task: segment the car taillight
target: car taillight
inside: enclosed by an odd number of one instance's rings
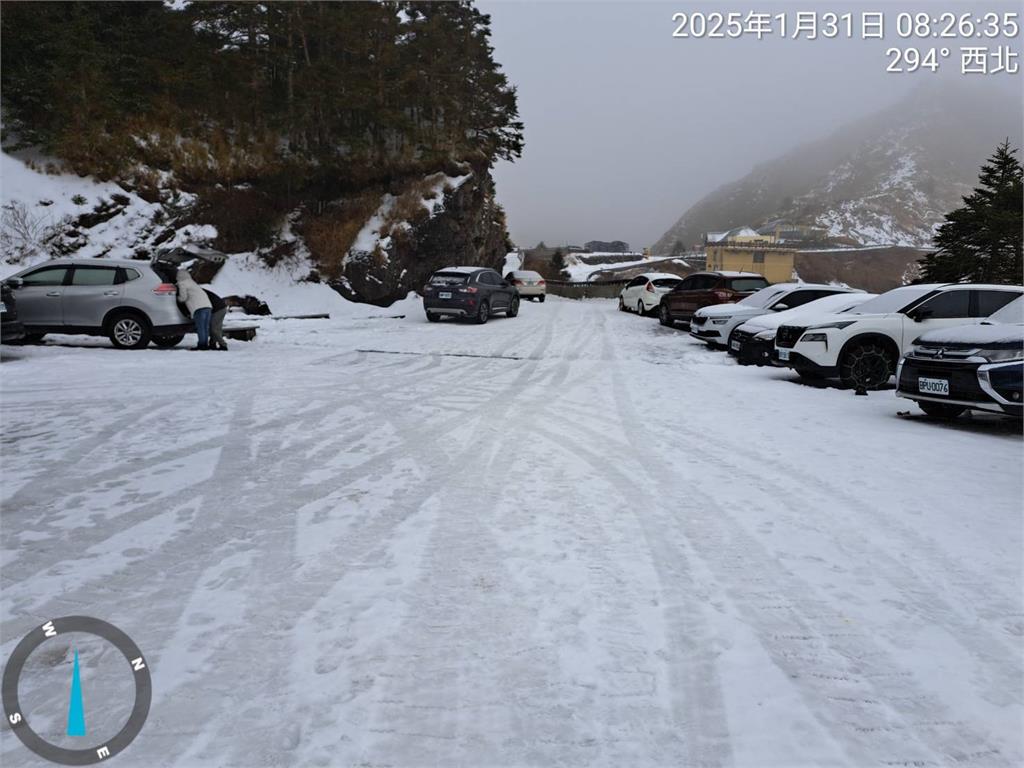
[[[459,287],[458,292],[463,293],[467,293],[474,294],[478,292],[477,288],[473,286],[466,287],[460,288]]]
[[[648,282],[646,285],[645,290],[648,292],[654,293],[655,291],[654,287],[652,282]]]
[[[176,286],[171,283],[162,283],[153,289],[153,293],[160,295],[176,294],[177,290]]]
[[[539,280],[537,283],[537,285],[542,286],[546,285],[545,281],[543,280]]]
[[[422,290],[423,294],[426,294],[430,292],[432,286],[429,284],[425,284]]]
[[[716,299],[723,301],[728,300],[732,298],[732,292],[728,291],[720,290],[716,290],[712,292]]]
[[[512,280],[513,285],[525,285],[524,281],[516,279]]]

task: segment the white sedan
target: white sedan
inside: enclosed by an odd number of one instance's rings
[[[654,311],[659,305],[662,296],[668,292],[683,280],[680,276],[668,273],[645,273],[632,278],[620,292],[618,306],[621,311],[634,311],[641,315],[647,315]]]
[[[800,283],[781,283],[768,286],[736,303],[712,305],[697,310],[690,322],[690,335],[714,347],[727,348],[734,330],[743,323],[755,317],[799,307],[821,298],[839,293],[852,293],[854,289],[835,285]]]

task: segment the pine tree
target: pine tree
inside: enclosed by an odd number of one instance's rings
[[[556,273],[558,279],[567,279],[568,275],[565,259],[561,248],[557,248],[552,256],[551,263],[552,270]]]
[[[964,206],[947,214],[934,239],[937,250],[921,259],[923,280],[930,282],[953,282],[966,281],[990,283],[1020,284],[1024,279],[1022,257],[1024,246],[1024,175],[1020,162],[1015,156],[1018,150],[1010,147],[1008,139],[997,148],[995,153],[981,169],[978,185],[970,195],[963,198]]]

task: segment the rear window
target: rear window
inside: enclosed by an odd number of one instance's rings
[[[117,272],[115,268],[91,267],[76,266],[72,276],[72,285],[77,286],[111,286],[115,284]]]
[[[448,286],[461,285],[468,282],[469,276],[465,274],[453,273],[442,273],[435,273],[430,280],[430,285]]]
[[[660,287],[669,288],[673,287],[681,282],[681,279],[663,278],[659,278],[651,281],[655,287]]]
[[[741,292],[756,291],[768,286],[768,281],[762,277],[753,277],[749,278],[734,278],[730,280],[729,285],[733,291]]]

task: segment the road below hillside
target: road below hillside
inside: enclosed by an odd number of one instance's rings
[[[48,618],[78,613],[101,617],[127,631],[148,656],[154,687],[152,712],[142,734],[116,761],[118,766],[503,765],[710,766],[1021,765],[1023,607],[1021,436],[994,417],[945,426],[897,412],[917,409],[886,391],[864,396],[801,385],[785,371],[744,368],[654,321],[616,312],[611,301],[571,302],[554,298],[484,325],[428,324],[412,304],[341,321],[263,321],[258,340],[223,353],[114,351],[97,342],[5,350],[2,366],[2,649],[5,661],[20,636]],[[0,754],[6,767],[38,764],[5,726]],[[40,689],[38,707],[67,710],[67,688]],[[89,708],[90,666],[81,675]]]

